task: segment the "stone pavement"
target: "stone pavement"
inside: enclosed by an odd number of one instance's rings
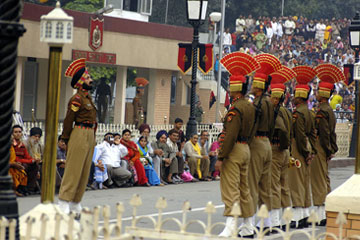
[[[124,203],[125,207],[125,212],[123,216],[123,222],[124,226],[130,226],[132,210],[129,204],[129,201],[133,194],[138,194],[141,196],[143,205],[138,208],[138,215],[143,215],[157,217],[157,211],[155,208],[155,204],[159,197],[164,196],[167,200],[168,206],[164,211],[164,217],[174,217],[180,219],[182,204],[187,200],[191,202],[192,209],[188,216],[189,220],[196,219],[206,222],[206,214],[203,212],[207,202],[210,201],[216,206],[216,212],[213,217],[213,222],[224,222],[225,218],[222,215],[224,206],[221,200],[219,184],[219,180],[215,182],[207,182],[191,183],[176,185],[170,185],[162,187],[139,187],[115,189],[91,191],[86,191],[82,204],[88,208],[92,208],[98,205],[109,205],[111,208],[111,219],[115,220],[115,204],[120,201]],[[331,187],[334,189],[339,186],[353,174],[354,170],[353,166],[346,167],[330,168]],[[32,196],[34,197],[18,198],[20,216],[28,211],[40,202],[40,196]],[[150,227],[151,223],[145,220],[140,222],[140,227]],[[278,235],[273,234],[265,239],[280,239]],[[196,225],[189,228],[189,231],[199,232]],[[319,233],[325,231],[325,227],[317,227]],[[302,235],[295,236],[291,239],[304,239]],[[164,227],[171,229],[176,229],[170,224]],[[219,232],[223,229],[220,227],[213,232]]]

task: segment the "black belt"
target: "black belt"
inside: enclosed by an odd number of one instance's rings
[[[237,139],[238,142],[248,142],[248,137],[243,137],[239,136]]]
[[[87,128],[92,128],[96,125],[95,124],[89,123],[75,122],[75,126],[79,126]]]
[[[268,132],[258,131],[257,131],[255,135],[257,137],[268,137],[269,135],[269,133]]]

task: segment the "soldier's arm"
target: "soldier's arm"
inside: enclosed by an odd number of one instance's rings
[[[295,119],[294,127],[294,131],[296,143],[299,153],[305,157],[306,159],[310,153],[307,147],[307,137],[305,133],[305,120],[303,114],[297,112],[293,114],[293,118]]]
[[[69,102],[66,116],[64,120],[63,126],[62,139],[67,140],[70,138],[70,135],[73,128],[73,122],[75,121],[76,115],[78,112],[81,106],[81,99],[79,95],[76,95],[72,98],[71,98]]]
[[[322,111],[319,111],[316,116],[316,120],[318,131],[319,138],[321,146],[324,150],[326,154],[326,157],[330,157],[332,153],[330,141],[330,130],[329,126],[328,117],[326,113]]]
[[[241,123],[241,117],[239,113],[234,111],[230,111],[227,115],[226,120],[225,118],[226,124],[226,131],[222,145],[219,152],[218,160],[222,161],[225,158],[227,158],[236,143],[240,129]]]
[[[314,112],[313,114],[315,115],[310,114],[311,120],[310,118],[311,122],[311,129],[309,139],[308,137],[312,150],[311,148],[311,153],[314,154],[318,153],[317,152],[316,146],[317,132],[316,134],[315,120],[315,116],[316,116]]]
[[[286,121],[284,117],[287,117],[282,115],[284,114],[280,111],[279,112],[275,122],[275,130],[277,130],[279,134],[280,145],[285,147],[286,144],[288,147],[290,140],[290,135],[286,126],[285,121]]]

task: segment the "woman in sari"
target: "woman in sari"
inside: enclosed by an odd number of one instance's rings
[[[162,186],[165,185],[161,183],[159,177],[153,167],[153,163],[152,159],[149,154],[149,150],[147,146],[148,142],[146,137],[145,136],[141,136],[138,141],[137,143],[140,155],[140,159],[144,166],[145,172],[146,172],[146,176],[148,179],[150,184],[153,185],[160,186],[158,185]]]
[[[10,156],[9,165],[10,163],[9,173],[11,176],[13,181],[13,185],[15,192],[16,196],[20,197],[25,196],[29,194],[26,187],[27,185],[27,174],[26,174],[24,166],[20,165],[22,164],[18,162],[16,162],[16,156],[15,151],[13,146],[11,144],[10,151]]]
[[[140,159],[140,154],[138,150],[138,148],[135,142],[131,141],[131,131],[127,129],[124,129],[122,133],[122,137],[120,141],[120,143],[124,145],[127,149],[129,154],[124,157],[124,158],[128,163],[130,167],[135,167],[137,175],[138,180],[137,185],[142,186],[147,186],[147,187],[151,186],[148,182],[148,180],[146,176],[144,167],[141,162]]]

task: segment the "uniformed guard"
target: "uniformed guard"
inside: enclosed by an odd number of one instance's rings
[[[255,208],[264,204],[265,204],[270,212],[271,208],[271,169],[272,151],[270,141],[274,127],[274,108],[267,94],[267,90],[271,80],[270,74],[280,70],[282,66],[279,60],[271,54],[260,54],[254,57],[261,67],[254,76],[251,91],[255,98],[253,103],[256,109],[255,125],[252,131],[252,136],[254,136],[250,144],[251,158],[249,170],[249,186]],[[266,228],[270,227],[270,218],[266,218],[263,226]]]
[[[272,227],[280,228],[282,224],[281,223],[282,212],[281,210],[291,206],[290,190],[288,183],[288,176],[289,160],[290,156],[289,149],[291,141],[292,113],[283,106],[283,102],[285,98],[285,92],[286,88],[284,84],[292,79],[296,77],[296,73],[288,67],[284,66],[280,70],[270,75],[272,76],[271,86],[271,100],[275,108],[274,114],[275,122],[275,128],[273,137],[271,142],[272,148],[271,178],[272,210],[270,212],[271,223]]]
[[[335,114],[329,104],[329,99],[331,96],[334,89],[334,83],[346,80],[343,72],[334,65],[330,64],[322,64],[314,68],[320,81],[316,97],[319,103],[319,109],[316,114],[315,124],[317,132],[316,148],[317,152],[316,156],[311,164],[311,184],[313,203],[318,214],[320,222],[320,226],[326,226],[325,201],[326,195],[331,191],[327,187],[327,179],[329,179],[328,170],[328,163],[337,151],[338,149],[336,142],[336,132],[335,134],[336,121]]]
[[[96,117],[96,109],[89,92],[92,88],[92,80],[85,66],[85,59],[77,59],[69,65],[64,76],[72,78],[71,85],[74,89],[77,89],[77,93],[70,99],[66,116],[64,120],[63,131],[61,137],[67,144],[67,155],[65,172],[63,177],[59,195],[59,207],[66,213],[73,211],[79,215],[81,211],[81,207],[80,203],[86,188],[88,182],[90,169],[92,161],[93,152],[95,145]]]
[[[135,80],[137,85],[136,90],[136,95],[134,99],[133,100],[133,122],[135,125],[137,127],[144,123],[145,118],[144,113],[144,108],[142,102],[142,98],[144,94],[144,90],[146,85],[148,85],[149,81],[144,78],[136,78]]]
[[[245,98],[248,81],[246,75],[250,74],[260,67],[254,58],[244,53],[235,52],[228,55],[221,60],[221,62],[231,75],[230,80],[230,94],[233,100],[230,108],[224,119],[224,129],[221,136],[221,146],[216,165],[216,169],[220,169],[221,173],[220,183],[222,200],[225,205],[224,216],[227,216],[225,228],[219,236],[225,237],[229,237],[237,233],[237,227],[231,212],[233,206],[236,202],[241,208],[241,217],[244,218],[244,224],[239,234],[244,237],[253,237],[254,233],[252,222],[252,217],[255,211],[248,184],[248,170],[250,158],[250,152],[248,143],[255,117],[255,108]]]
[[[309,209],[311,205],[310,188],[310,164],[314,154],[316,153],[315,147],[315,129],[314,120],[307,105],[307,100],[310,93],[310,88],[308,84],[316,75],[315,70],[307,66],[298,66],[292,69],[297,73],[296,80],[298,84],[295,90],[295,97],[294,102],[296,109],[293,113],[293,135],[291,149],[292,156],[301,162],[301,168],[290,168],[289,171],[290,178],[289,179],[289,184],[293,208],[294,218],[291,224],[291,227],[296,227],[296,222],[298,223],[297,227],[300,228],[307,227],[307,219],[310,214]]]

